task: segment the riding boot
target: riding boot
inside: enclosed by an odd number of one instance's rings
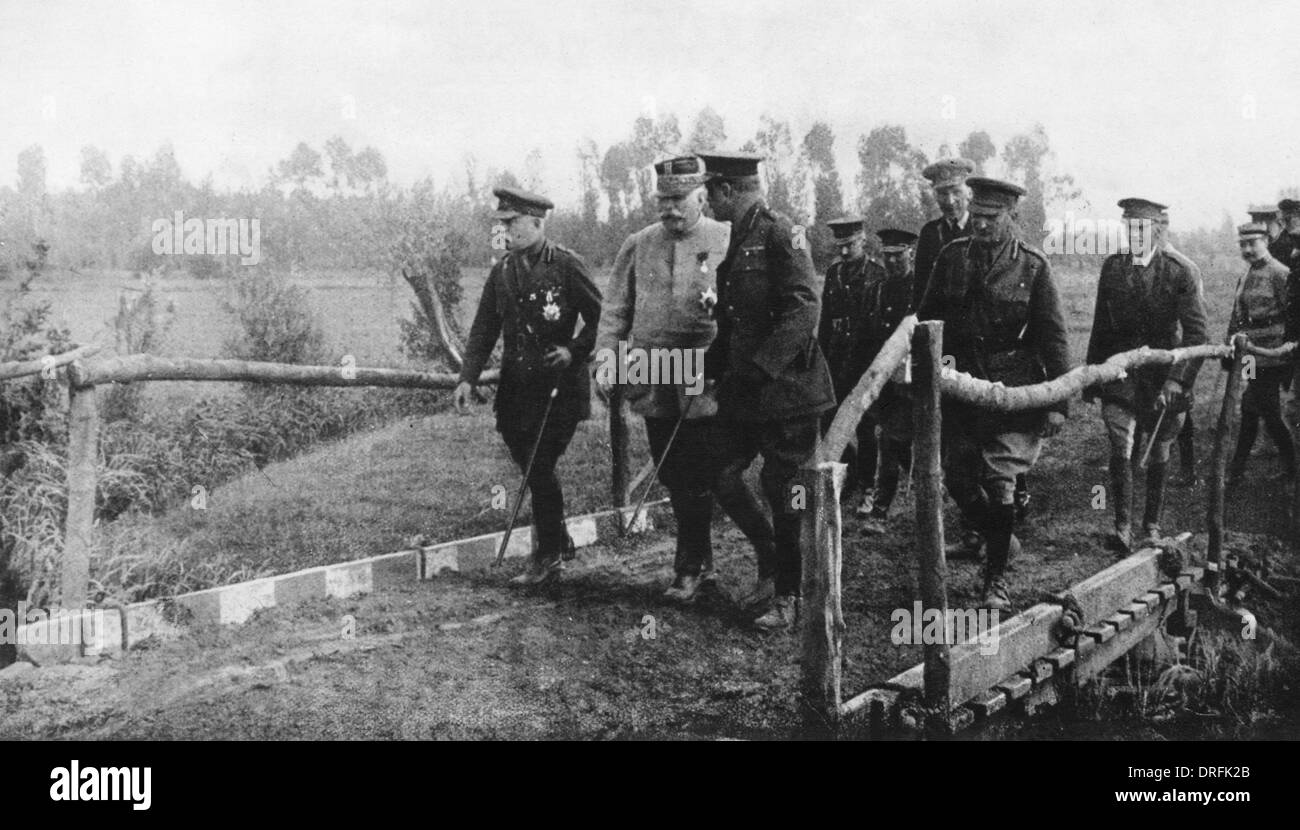
[[[1014,504],[988,506],[985,520],[986,558],[984,567],[983,606],[992,609],[1006,609],[1010,604],[1008,590],[1003,576],[1014,550],[1020,547],[1014,533],[1016,508]]]
[[[744,481],[740,471],[719,476],[715,492],[718,504],[744,534],[754,549],[757,562],[759,580],[772,580],[775,576],[775,548],[773,527],[763,510],[754,492]]]
[[[1290,432],[1287,428],[1280,414],[1275,413],[1264,417],[1265,427],[1271,439],[1278,449],[1284,475],[1289,478],[1294,478],[1296,474],[1296,460],[1295,447]]]
[[[988,506],[986,498],[981,494],[980,498],[965,505],[959,505],[961,514],[962,526],[961,538],[945,547],[945,556],[946,560],[971,559],[978,559],[981,550],[985,544],[984,526],[987,522]]]
[[[1177,439],[1180,458],[1180,464],[1183,484],[1187,486],[1194,486],[1197,481],[1195,455],[1195,429],[1192,419],[1192,412],[1188,411],[1185,416],[1185,421]]]
[[[1115,534],[1110,541],[1111,546],[1119,553],[1129,553],[1131,546],[1131,520],[1133,491],[1132,468],[1128,458],[1121,455],[1112,455],[1110,462],[1110,479],[1115,518],[1114,522]]]
[[[1252,412],[1242,412],[1237,444],[1229,469],[1229,484],[1234,486],[1239,483],[1244,474],[1252,450],[1257,439],[1259,416]]]
[[[1157,540],[1161,537],[1160,528],[1165,495],[1167,462],[1150,463],[1147,471],[1146,488],[1146,507],[1144,515],[1144,530],[1146,541],[1152,541]]]

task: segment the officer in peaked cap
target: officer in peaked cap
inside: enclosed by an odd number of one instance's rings
[[[703,354],[715,337],[716,271],[728,252],[729,226],[704,216],[706,165],[697,156],[681,156],[656,163],[657,205],[661,220],[627,237],[616,256],[602,312],[597,346],[596,379],[602,391],[613,387],[606,368],[622,342],[653,356],[660,349],[683,355],[680,365],[700,373],[704,366],[693,359]],[[668,491],[677,529],[674,579],[663,595],[670,601],[690,604],[707,585],[715,584],[711,540],[716,468],[711,444],[716,402],[711,387],[702,377],[660,378],[658,383],[633,383],[630,373],[623,391],[632,411],[644,417],[649,446],[659,469],[659,479]],[[744,514],[738,522],[767,560],[772,546],[772,529],[765,519],[746,526]]]
[[[1118,201],[1128,232],[1128,252],[1109,255],[1102,265],[1086,362],[1098,365],[1117,353],[1143,347],[1165,350],[1206,343],[1206,312],[1199,268],[1164,242],[1168,221],[1167,206],[1147,199],[1129,198]],[[1170,449],[1184,422],[1202,360],[1191,360],[1168,366],[1147,366],[1131,371],[1124,378],[1084,390],[1084,401],[1100,400],[1110,446],[1110,494],[1114,510],[1114,534],[1107,540],[1118,555],[1125,555],[1134,548],[1131,525],[1133,455],[1138,451],[1136,437],[1153,442],[1147,474],[1143,528],[1146,539],[1159,540]]]
[[[1289,270],[1268,253],[1267,227],[1262,223],[1253,222],[1238,227],[1239,245],[1243,259],[1248,263],[1248,270],[1238,283],[1225,343],[1230,342],[1235,334],[1245,333],[1253,345],[1274,349],[1286,342],[1286,334]],[[1255,368],[1241,397],[1241,418],[1236,449],[1229,468],[1230,482],[1235,486],[1240,483],[1257,437],[1261,420],[1278,450],[1282,465],[1281,480],[1293,479],[1296,474],[1295,444],[1282,416],[1279,394],[1292,380],[1293,360],[1289,357],[1277,358],[1260,355],[1255,360]]]
[[[1011,183],[974,176],[966,181],[972,190],[970,235],[951,242],[941,250],[918,311],[918,318],[943,320],[944,353],[955,358],[957,371],[1009,386],[1031,385],[1060,376],[1069,369],[1068,344],[1058,293],[1045,254],[1015,237],[1013,212],[1024,189]],[[981,533],[986,550],[983,601],[987,607],[1000,609],[1010,605],[1004,577],[1006,566],[1016,548],[1014,491],[1017,474],[1027,473],[1039,455],[1042,439],[1058,433],[1069,409],[1064,401],[1046,409],[1004,414],[956,403],[945,405],[944,418],[948,489],[966,517]]]
[[[905,230],[889,228],[877,231],[885,277],[870,289],[866,298],[864,319],[855,356],[858,373],[865,372],[904,317],[912,313],[914,293],[914,253],[917,235]],[[869,533],[883,533],[901,474],[911,469],[912,411],[908,374],[904,368],[886,384],[870,414],[880,425],[879,460],[875,498],[862,529]]]
[[[1268,205],[1252,205],[1247,211],[1253,223],[1261,223],[1265,225],[1267,239],[1270,244],[1280,236],[1282,229],[1280,218],[1281,212],[1276,206]]]
[[[602,299],[583,260],[576,253],[545,238],[545,215],[554,205],[548,198],[516,188],[495,188],[498,205],[491,217],[505,225],[507,253],[490,270],[468,338],[454,402],[458,411],[465,413],[473,396],[472,391],[499,338],[505,339],[495,406],[497,428],[519,469],[526,470],[534,444],[537,448],[528,480],[536,542],[527,571],[511,581],[514,585],[536,586],[559,574],[562,559],[573,558],[573,543],[565,528],[563,494],[554,469],[580,422],[590,415],[590,380],[586,365],[595,341]]]
[[[854,352],[869,311],[867,298],[884,280],[884,267],[866,254],[866,236],[862,216],[849,216],[827,222],[832,232],[838,256],[828,269],[823,290],[818,341],[830,369],[837,403],[842,403],[852,390],[865,368],[856,362]],[[858,514],[865,515],[872,510],[877,456],[876,423],[874,417],[865,414],[857,426],[856,445],[845,449],[843,460],[849,467],[844,491],[861,491],[862,499]],[[823,417],[823,429],[827,428],[834,415],[834,410],[828,410]]]
[[[1282,233],[1269,245],[1269,251],[1272,256],[1288,268],[1295,270],[1300,264],[1300,200],[1288,198],[1280,201],[1277,206],[1281,215]]]
[[[941,211],[941,215],[922,226],[915,251],[915,269],[914,289],[916,302],[925,289],[938,253],[946,244],[969,233],[969,213],[968,209],[970,194],[966,181],[976,169],[975,162],[965,158],[947,158],[934,162],[923,169],[922,176],[929,181],[933,195]],[[1023,520],[1028,513],[1030,498],[1026,477],[1022,475],[1017,478],[1015,497],[1018,520]],[[965,527],[968,542],[978,537],[971,528]]]
[[[771,561],[759,561],[758,581],[746,599],[759,606],[771,598],[770,608],[755,620],[756,627],[768,631],[790,629],[797,614],[801,578],[800,519],[791,488],[794,475],[816,448],[821,414],[836,405],[829,369],[817,340],[822,285],[813,268],[805,229],[765,206],[757,169],[762,157],[751,153],[712,152],[700,154],[709,168],[708,199],[715,218],[732,224],[728,255],[718,269],[718,334],[706,357],[706,375],[719,378],[719,408],[715,449],[722,460],[716,494],[733,519],[746,512],[762,514],[742,474],[757,455],[763,455],[762,488],[772,511],[775,545]]]
[[[964,158],[951,158],[937,161],[923,169],[922,174],[929,182],[942,215],[922,225],[916,248],[915,259],[916,289],[917,299],[924,290],[939,252],[946,244],[969,233],[969,191],[965,180],[975,172],[975,162]]]

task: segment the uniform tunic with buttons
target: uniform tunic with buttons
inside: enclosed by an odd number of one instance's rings
[[[1145,346],[1165,350],[1207,343],[1207,318],[1199,270],[1186,257],[1169,250],[1158,250],[1146,266],[1135,264],[1130,254],[1113,254],[1104,261],[1099,282],[1093,324],[1086,360],[1090,364],[1099,364],[1115,354]],[[1167,366],[1148,366],[1130,372],[1126,378],[1105,384],[1098,391],[1103,402],[1122,406],[1132,411],[1145,413],[1153,407],[1156,398],[1167,378],[1177,381],[1190,392],[1203,360],[1194,360]]]
[[[1066,332],[1057,291],[1045,255],[1013,237],[989,249],[968,237],[953,241],[941,251],[918,312],[918,318],[943,320],[943,355],[954,357],[956,370],[1009,386],[1029,385],[1058,377],[1070,369]],[[944,438],[945,466],[949,491],[966,516],[974,516],[983,491],[991,505],[1012,505],[1017,477],[1028,472],[1039,456],[1043,423],[1048,411],[1068,412],[1065,401],[1048,409],[1006,414],[957,403],[944,403]]]
[[[856,373],[855,346],[862,338],[861,330],[866,321],[866,314],[870,309],[868,294],[877,291],[884,278],[884,270],[881,264],[864,256],[854,261],[836,260],[827,271],[822,298],[821,317],[818,333],[818,341],[830,369],[837,401],[842,401],[852,389],[861,373]]]
[[[617,254],[601,317],[597,348],[617,353],[619,341],[627,341],[631,348],[708,349],[718,329],[712,315],[716,304],[717,269],[727,254],[731,226],[702,216],[681,238],[672,237],[660,222],[629,236]],[[624,391],[632,411],[650,418],[677,418],[684,395],[670,383],[653,386],[630,386]],[[706,416],[708,411],[697,404],[691,406],[690,417]]]
[[[855,382],[865,372],[901,321],[913,311],[914,283],[914,271],[898,277],[887,277],[868,291],[864,299],[865,304],[864,321],[854,351]],[[890,380],[883,389],[871,414],[879,419],[887,434],[897,437],[908,437],[911,433],[910,389],[908,385]]]
[[[1238,287],[1228,330],[1228,343],[1236,333],[1246,332],[1253,345],[1274,349],[1283,343],[1286,320],[1289,269],[1270,256],[1265,261],[1252,263]],[[1256,358],[1258,368],[1290,365],[1290,359],[1261,356]]]
[[[1285,231],[1268,246],[1269,254],[1285,267],[1293,269],[1300,264],[1300,238]]]
[[[1045,255],[1016,238],[1008,239],[991,251],[986,265],[978,256],[979,248],[971,238],[962,238],[947,245],[939,254],[918,318],[944,320],[943,352],[956,360],[955,370],[1009,386],[1029,385],[1060,376],[1070,369],[1066,332],[1057,290]],[[1064,402],[1049,408],[1067,414],[1068,404]]]
[[[788,218],[769,210],[760,199],[733,225],[728,256],[718,270],[717,337],[706,355],[706,375],[722,378],[719,388],[719,416],[746,421],[778,421],[819,413],[836,406],[834,391],[827,363],[817,342],[822,283],[815,273],[807,245]]]
[[[940,252],[947,244],[959,238],[969,235],[969,213],[964,224],[957,225],[944,216],[927,222],[920,231],[916,245],[914,298],[916,303],[920,303],[920,295],[925,290]]]
[[[590,416],[590,383],[587,363],[596,339],[602,299],[581,256],[547,239],[532,264],[522,252],[509,252],[491,269],[469,334],[460,380],[474,385],[500,336],[504,338],[501,375],[494,404],[498,431],[534,431],[540,423],[553,385],[559,386],[548,421],[558,425],[582,421]],[[573,358],[569,366],[557,371],[544,367],[544,355],[554,346],[567,346]],[[583,327],[576,331],[580,317]]]

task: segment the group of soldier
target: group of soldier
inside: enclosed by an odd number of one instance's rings
[[[674,578],[663,596],[686,604],[717,585],[710,534],[715,502],[736,523],[756,552],[757,580],[737,601],[761,631],[788,630],[796,620],[801,577],[800,508],[792,483],[842,402],[900,322],[909,315],[943,321],[944,362],[957,371],[1012,387],[1056,378],[1072,368],[1061,302],[1047,257],[1019,236],[1014,217],[1022,187],[977,175],[968,159],[945,159],[923,170],[942,214],[915,233],[898,227],[878,230],[880,261],[868,256],[864,220],[850,216],[827,222],[839,255],[822,280],[814,270],[805,229],[765,205],[757,154],[715,151],[668,158],[655,165],[659,220],[623,243],[603,297],[580,256],[545,237],[546,197],[513,188],[498,188],[495,220],[504,225],[508,251],[491,269],[472,326],[454,403],[464,412],[497,340],[505,340],[495,406],[498,430],[531,490],[536,543],[527,568],[512,584],[537,587],[555,578],[575,550],[564,525],[564,501],[555,466],[590,407],[593,353],[616,353],[619,347],[703,352],[703,377],[665,377],[621,387],[632,411],[639,414],[677,525]],[[1007,565],[1020,547],[1014,531],[1028,506],[1027,474],[1068,416],[1067,403],[1007,415],[947,399],[943,406],[942,450],[946,489],[959,511],[963,531],[946,556],[983,560],[983,605],[1008,608]],[[1167,206],[1137,198],[1120,201],[1130,250],[1107,257],[1102,268],[1087,361],[1093,364],[1139,346],[1168,349],[1207,343],[1207,311],[1198,268],[1166,240]],[[1108,437],[1114,530],[1109,543],[1120,554],[1132,550],[1133,463],[1140,443],[1149,446],[1142,540],[1159,538],[1170,448],[1184,429],[1201,360],[1135,370],[1122,379],[1085,390],[1084,401],[1100,400]],[[1239,230],[1242,255],[1251,266],[1238,287],[1229,336],[1243,330],[1260,346],[1296,339],[1298,303],[1287,303],[1288,277],[1300,254],[1300,203],[1288,201]],[[901,480],[910,480],[912,415],[906,369],[899,369],[863,419],[844,460],[865,533],[883,533]],[[1292,440],[1280,413],[1279,391],[1291,382],[1290,359],[1262,362],[1247,390],[1234,476],[1240,478],[1261,418],[1280,450],[1287,473],[1294,475]],[[743,475],[759,455],[764,506]],[[595,371],[597,393],[608,402],[613,387],[608,375]],[[1266,221],[1283,215],[1287,230],[1279,234]]]

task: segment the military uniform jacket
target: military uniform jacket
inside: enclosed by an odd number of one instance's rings
[[[862,330],[879,294],[879,288],[884,279],[884,270],[881,264],[865,256],[857,261],[836,260],[828,270],[823,290],[818,337],[818,342],[829,365],[837,400],[841,402],[852,389],[861,373],[854,374],[857,367],[855,349],[862,337]]]
[[[1093,324],[1086,360],[1090,364],[1100,364],[1113,355],[1144,346],[1165,350],[1207,343],[1207,317],[1199,269],[1180,253],[1168,249],[1157,251],[1146,267],[1136,266],[1129,254],[1113,254],[1103,262],[1097,293]],[[1128,374],[1126,378],[1103,385],[1097,392],[1103,400],[1141,411],[1150,408],[1166,379],[1177,380],[1189,393],[1203,360],[1194,360],[1167,366],[1144,367]]]
[[[915,268],[914,304],[918,304],[931,276],[932,270],[940,252],[945,246],[956,239],[969,235],[969,213],[966,214],[965,221],[955,229],[946,217],[941,217],[927,222],[921,229],[916,245]]]
[[[1284,232],[1268,246],[1270,254],[1284,266],[1290,269],[1294,269],[1300,264],[1300,260],[1297,256],[1300,252],[1300,241],[1288,232]]]
[[[629,236],[617,254],[600,319],[597,354],[607,349],[617,354],[619,341],[626,341],[633,349],[708,349],[717,333],[715,319],[717,270],[729,250],[730,225],[703,217],[681,238],[671,237],[660,222]],[[685,410],[686,388],[691,385],[689,377],[683,384],[630,385],[623,391],[633,412],[647,417],[675,418]],[[702,399],[690,404],[688,418],[707,417],[717,410],[713,401]],[[692,364],[692,369],[703,370],[703,365]]]
[[[557,423],[581,421],[590,416],[590,382],[587,364],[596,338],[601,307],[601,294],[592,282],[585,262],[572,251],[547,240],[531,268],[522,252],[508,252],[490,271],[470,332],[460,379],[475,384],[500,335],[504,341],[500,379],[494,404],[498,431],[534,430],[539,426],[553,384],[559,387],[548,419]],[[542,358],[555,345],[569,348],[573,360],[567,368],[556,371],[545,368]],[[574,334],[580,317],[584,326]]]
[[[1070,368],[1066,331],[1057,291],[1045,255],[1017,239],[1009,239],[993,250],[986,270],[977,260],[978,248],[969,236],[950,243],[940,252],[918,318],[943,320],[943,352],[956,360],[955,370],[1009,386],[1030,385],[1062,375]],[[1069,405],[1064,402],[1050,408],[1066,415]]]
[[[1226,342],[1231,342],[1232,337],[1239,332],[1247,333],[1252,344],[1267,348],[1275,348],[1283,344],[1287,313],[1288,279],[1291,271],[1271,256],[1266,262],[1253,264],[1242,278],[1237,288]],[[1290,364],[1290,359],[1259,356],[1256,363],[1261,368]]]
[[[821,283],[813,268],[806,241],[787,218],[769,210],[760,200],[732,227],[728,256],[718,269],[717,337],[706,356],[706,376],[719,378],[719,416],[738,420],[775,421],[815,414],[836,406],[830,373],[816,338],[820,315]]]
[[[855,381],[865,372],[904,317],[912,313],[914,305],[914,273],[896,278],[885,278],[871,287],[864,297],[865,309],[863,315],[864,320],[854,349]]]

